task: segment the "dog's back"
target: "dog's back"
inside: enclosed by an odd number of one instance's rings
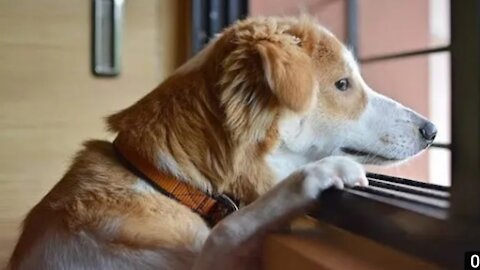
[[[79,153],[70,169],[62,180],[30,212],[24,222],[23,231],[8,266],[12,269],[155,269],[161,266],[175,265],[176,269],[182,269],[182,264],[187,269],[191,263],[192,257],[201,244],[198,240],[198,228],[206,228],[204,221],[194,214],[189,209],[157,192],[123,167],[115,156],[111,142],[94,141],[86,143],[84,150]],[[163,246],[164,250],[157,248]]]

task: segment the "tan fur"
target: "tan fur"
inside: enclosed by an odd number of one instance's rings
[[[345,93],[329,90],[334,81],[348,71],[340,64],[340,43],[327,33],[322,31],[309,19],[260,18],[242,21],[225,30],[204,62],[194,69],[173,75],[146,96],[130,107],[108,118],[109,130],[123,134],[140,153],[156,164],[159,153],[167,154],[173,158],[181,172],[179,178],[208,192],[227,193],[248,204],[276,184],[264,158],[278,143],[278,121],[286,110],[301,114],[307,112],[316,98],[318,106],[341,118],[357,118],[366,103],[364,93],[359,89]],[[170,247],[188,249],[195,245],[198,230],[207,230],[202,219],[184,206],[158,193],[138,193],[131,188],[138,179],[118,162],[109,142],[92,141],[86,144],[85,149],[78,154],[67,174],[32,211],[25,221],[25,228],[11,261],[14,267],[37,236],[36,229],[46,226],[45,216],[60,222],[62,233],[75,234],[81,231],[88,231],[109,249]],[[117,219],[121,219],[117,234],[110,236],[105,228]],[[347,112],[338,108],[353,108]]]
[[[111,250],[129,248],[134,249],[160,247],[176,248],[194,246],[196,239],[196,231],[206,225],[203,220],[186,207],[158,193],[147,194],[135,192],[131,187],[137,179],[119,163],[110,143],[102,141],[91,141],[85,144],[85,149],[79,153],[68,173],[30,213],[24,223],[24,232],[21,237],[11,260],[11,266],[18,264],[17,255],[28,253],[29,245],[37,240],[45,228],[45,220],[52,222],[58,220],[61,225],[58,233],[73,234],[84,231],[92,235],[100,243],[105,243]],[[111,236],[106,232],[108,224],[120,218],[122,219],[121,225],[118,229],[119,233]],[[161,222],[157,221],[161,216]],[[178,223],[179,218],[182,222]]]

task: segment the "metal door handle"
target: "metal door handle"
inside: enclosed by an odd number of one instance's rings
[[[92,20],[92,72],[98,76],[115,76],[120,73],[121,65],[121,43],[123,28],[123,10],[124,0],[93,0],[92,5],[93,9]]]

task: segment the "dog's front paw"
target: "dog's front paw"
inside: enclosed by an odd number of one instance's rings
[[[363,166],[349,158],[337,156],[328,157],[316,162],[309,164],[303,168],[304,182],[304,191],[308,197],[317,197],[318,193],[332,186],[342,189],[345,185],[350,186],[358,185],[363,186],[368,186],[368,181]]]

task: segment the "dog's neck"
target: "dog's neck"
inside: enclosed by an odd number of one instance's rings
[[[119,161],[126,169],[151,185],[159,192],[179,202],[188,207],[203,217],[208,224],[213,225],[234,211],[238,210],[238,201],[229,197],[225,194],[211,194],[188,183],[184,180],[182,180],[163,169],[159,169],[156,165],[152,163],[125,139],[125,135],[120,133],[114,141],[113,146]]]
[[[229,61],[217,62],[218,59],[225,59],[230,55],[226,44],[214,52],[219,55],[208,58],[212,61],[204,63],[201,68],[181,70],[165,81],[154,90],[131,107],[109,117],[108,122],[111,130],[124,133],[128,138],[158,169],[163,170],[188,183],[206,192],[227,193],[245,202],[249,202],[255,199],[273,186],[276,178],[266,162],[266,156],[278,142],[278,132],[276,128],[279,107],[272,96],[264,95],[255,95],[252,103],[245,103],[245,90],[261,93],[266,92],[254,87],[262,87],[263,77],[246,79],[246,74],[240,74],[237,69],[228,71],[228,67],[219,70],[218,66],[226,62],[238,69],[236,62]],[[245,66],[241,71],[250,72],[255,66]],[[248,85],[253,83],[261,85]]]
[[[183,169],[172,156],[168,151],[159,150],[156,155],[156,158],[153,162],[156,167],[166,173],[175,177],[179,180],[187,183],[207,193],[213,193],[214,189],[210,180],[206,178],[199,176],[200,172],[196,171],[188,170]]]
[[[258,159],[261,157],[249,156],[241,158],[241,163],[242,171],[237,174],[234,168],[223,170],[214,171],[213,167],[211,171],[203,172],[198,168],[203,165],[195,166],[195,159],[190,159],[184,155],[176,156],[167,150],[172,147],[168,145],[163,145],[159,147],[152,143],[148,143],[144,140],[139,140],[131,137],[131,134],[122,134],[128,144],[132,145],[131,149],[144,157],[146,162],[154,166],[156,170],[194,187],[208,194],[226,194],[244,203],[249,203],[257,197],[267,191],[276,182],[274,173],[272,174],[269,169],[265,169],[263,163]],[[220,175],[228,175],[221,181],[217,180]],[[216,181],[211,180],[208,175],[218,178]],[[244,150],[245,153],[254,153],[250,150]]]
[[[275,174],[275,181],[279,182],[287,177],[292,173],[300,168],[310,162],[305,156],[291,151],[282,147],[275,150],[267,156],[267,162],[269,166]]]

